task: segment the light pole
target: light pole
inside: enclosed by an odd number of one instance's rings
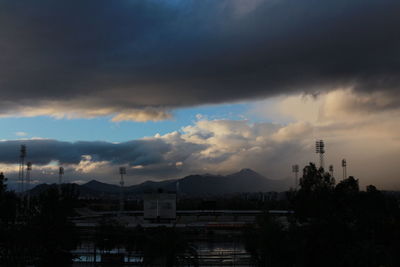
[[[124,209],[124,190],[123,192],[124,186],[124,182],[123,175],[127,174],[126,173],[126,169],[125,167],[121,167],[119,168],[120,180],[120,204],[119,202],[120,208],[120,213],[119,215],[121,216]]]
[[[19,183],[20,181],[19,190],[22,195],[23,194],[24,188],[24,173],[25,163],[26,151],[26,147],[25,145],[21,145],[20,152],[20,157],[19,174]]]
[[[64,174],[64,168],[63,167],[59,167],[59,184],[61,187],[62,181],[62,177]]]
[[[319,154],[320,160],[320,168],[324,169],[324,158],[325,148],[324,141],[322,140],[317,140],[316,143],[316,153]]]

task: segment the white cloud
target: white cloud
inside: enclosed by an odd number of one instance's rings
[[[294,157],[299,154],[308,149],[308,145],[309,133],[312,127],[305,123],[295,123],[287,125],[281,125],[270,123],[251,123],[245,120],[201,120],[192,125],[183,128],[182,133],[174,132],[160,137],[168,143],[173,144],[174,151],[168,154],[168,160],[178,160],[182,163],[181,167],[183,172],[190,173],[202,172],[206,171],[216,173],[229,173],[245,167],[252,168],[263,173],[269,177],[274,178],[286,178],[287,174],[286,169],[291,164]],[[289,152],[292,156],[286,157]]]
[[[28,133],[20,131],[18,132],[16,132],[15,135],[19,137],[23,137],[28,135]]]
[[[87,99],[87,101],[83,100],[78,102],[58,101],[43,101],[37,102],[35,107],[20,105],[21,106],[16,105],[12,108],[0,112],[0,118],[13,117],[26,117],[49,116],[58,119],[68,119],[85,118],[90,119],[90,118],[110,116],[112,122],[129,121],[137,121],[141,122],[150,121],[157,121],[169,119],[173,116],[165,109],[151,107],[137,108],[113,107],[100,107],[93,109],[85,108],[85,102],[90,103],[91,99]],[[26,136],[25,132],[17,132],[16,135],[21,136]]]
[[[82,155],[82,158],[80,162],[75,166],[74,167],[74,171],[88,174],[89,173],[96,173],[101,172],[102,169],[109,168],[111,164],[107,161],[94,161],[92,160],[92,156],[88,155]]]
[[[275,98],[274,101],[266,100],[264,105],[260,102],[256,103],[250,112],[255,113],[262,117],[270,119],[272,114],[276,114],[286,121],[293,121],[285,127],[278,130],[279,137],[289,141],[308,136],[310,136],[302,141],[308,141],[312,147],[313,139],[324,139],[327,144],[326,161],[334,164],[339,174],[340,159],[347,158],[349,163],[349,173],[361,179],[362,184],[374,184],[388,188],[400,188],[394,164],[392,159],[400,157],[400,139],[398,135],[400,128],[400,109],[396,106],[397,99],[382,92],[361,93],[349,88],[343,88],[326,93],[322,93],[316,97],[301,95]],[[291,129],[299,134],[290,135],[286,133]]]
[[[263,122],[253,123],[248,120],[211,120],[203,117],[182,129],[167,134],[144,138],[139,141],[146,145],[138,149],[139,143],[118,143],[119,153],[112,153],[106,157],[102,153],[109,153],[118,148],[105,143],[89,143],[84,145],[92,148],[93,154],[82,153],[82,159],[65,165],[67,177],[77,180],[99,179],[110,182],[116,182],[118,166],[123,165],[128,167],[127,184],[139,182],[150,179],[160,180],[181,177],[190,174],[207,172],[224,174],[233,172],[243,168],[252,168],[268,177],[278,179],[292,176],[290,166],[296,163],[302,166],[318,159],[314,151],[314,143],[316,139],[324,139],[326,143],[326,165],[333,164],[340,179],[340,160],[345,157],[348,161],[348,173],[360,179],[362,185],[373,184],[385,188],[400,188],[396,171],[397,165],[396,161],[400,156],[400,139],[397,133],[400,128],[400,111],[391,107],[391,99],[376,101],[374,97],[386,98],[382,95],[359,93],[347,88],[325,93],[315,97],[301,95],[275,98],[267,101],[268,107],[263,109],[262,102],[258,102],[252,112],[269,119],[274,112],[279,117],[284,118],[284,123],[271,123]],[[57,173],[58,162],[42,166],[35,166],[46,178]],[[3,164],[0,169],[9,172],[17,170],[17,165]],[[67,144],[66,149],[71,149],[76,152],[78,145]],[[147,158],[150,153],[155,153],[152,160]],[[123,147],[130,145],[128,151]],[[105,149],[97,149],[99,145]]]

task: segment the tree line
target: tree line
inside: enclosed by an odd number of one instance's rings
[[[288,197],[291,209],[295,212],[286,222],[282,222],[266,214],[260,218],[258,226],[246,232],[246,246],[256,260],[259,266],[357,266],[394,266],[400,266],[400,210],[398,200],[381,192],[373,185],[367,186],[365,191],[360,190],[358,180],[351,176],[335,184],[334,178],[327,172],[311,163],[303,169],[303,175],[300,181],[300,189],[296,191],[288,191]]]
[[[400,267],[400,211],[398,199],[384,193],[370,184],[365,191],[360,190],[358,180],[351,176],[337,183],[330,174],[311,163],[304,167],[299,190],[288,190],[286,204],[278,203],[295,212],[282,220],[266,213],[258,218],[258,223],[244,231],[243,235],[246,248],[252,255],[257,266],[291,267],[328,266],[374,266]],[[74,209],[82,204],[78,199],[77,188],[71,185],[54,186],[32,198],[29,204],[25,196],[7,189],[6,179],[1,172],[0,177],[0,266],[69,266],[74,256],[70,253],[81,243],[81,237],[76,226],[68,219],[76,214]],[[129,229],[116,221],[101,221],[95,229],[93,240],[96,248],[106,254],[117,248],[123,248],[129,253],[139,252],[143,257],[143,266],[161,265],[166,266],[178,266],[183,263],[197,265],[196,249],[184,233],[172,228],[162,228],[146,229],[139,227]],[[273,202],[261,205],[267,209],[274,206]]]

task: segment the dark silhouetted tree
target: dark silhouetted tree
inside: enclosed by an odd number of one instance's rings
[[[333,192],[335,183],[334,179],[330,174],[325,172],[322,168],[317,169],[316,165],[311,163],[303,169],[303,175],[300,181],[300,188],[294,198],[292,198],[294,208],[298,217],[302,220],[319,219],[332,214],[331,206],[333,199]]]

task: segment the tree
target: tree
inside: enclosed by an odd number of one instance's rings
[[[4,175],[3,172],[0,172],[0,197],[4,194],[7,188],[7,185],[5,183],[7,180]]]
[[[352,176],[351,176],[346,179],[343,180],[336,185],[335,190],[337,192],[347,194],[354,194],[359,193],[359,185],[358,180],[357,180]]]
[[[333,177],[328,173],[324,172],[323,168],[317,169],[317,168],[313,162],[303,168],[303,175],[300,181],[300,189],[292,200],[293,205],[296,215],[300,220],[319,219],[329,217],[331,213],[332,201],[334,186],[335,182]]]
[[[310,163],[309,165],[304,167],[303,171],[303,175],[301,179],[300,180],[301,191],[310,192],[316,192],[322,190],[329,190],[333,189],[335,182],[334,178],[328,173],[323,171],[325,170],[322,168],[317,169],[316,165],[314,163]]]
[[[14,223],[16,218],[16,211],[18,203],[18,199],[15,193],[13,192],[7,191],[7,186],[5,183],[7,180],[2,172],[0,174],[0,227],[5,227],[10,224]]]
[[[35,234],[36,246],[38,247],[37,260],[36,264],[40,266],[49,266],[53,265],[62,266],[66,266],[70,264],[72,259],[72,255],[70,251],[75,248],[79,242],[79,236],[75,225],[69,221],[68,216],[72,214],[73,210],[73,206],[69,204],[69,200],[64,199],[60,196],[59,191],[56,187],[51,187],[39,196],[36,207],[35,206],[36,211],[28,222],[28,227],[30,227]]]
[[[53,187],[43,193],[32,201],[31,210],[22,216],[15,217],[15,213],[17,209],[18,198],[15,193],[6,191],[3,198],[0,202],[1,219],[2,227],[0,227],[0,266],[25,266],[29,265],[42,266],[69,266],[72,260],[71,250],[76,248],[79,241],[78,233],[73,223],[69,221],[68,216],[72,214],[73,208],[69,199],[61,197],[57,188]],[[7,218],[4,214],[9,214]]]

